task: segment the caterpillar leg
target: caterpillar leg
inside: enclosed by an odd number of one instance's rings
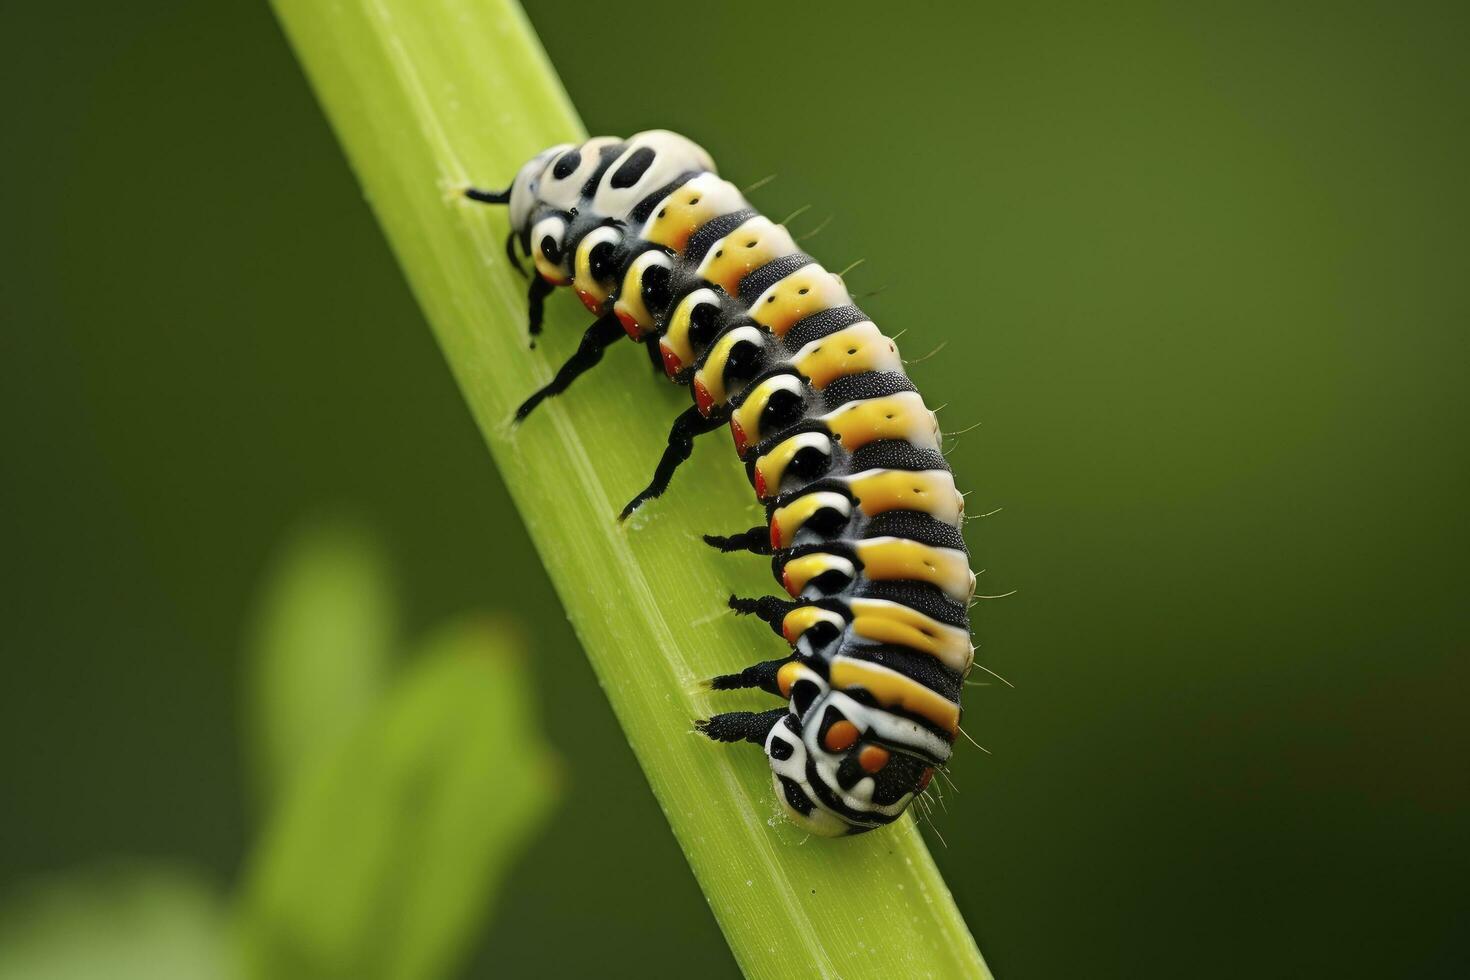
[[[694,437],[718,429],[724,425],[724,419],[719,417],[707,418],[701,415],[697,407],[692,407],[676,418],[668,437],[666,450],[656,468],[654,476],[650,484],[626,505],[619,516],[619,520],[626,520],[629,515],[646,501],[658,497],[666,490],[676,470],[692,453]]]
[[[746,741],[763,746],[772,729],[787,712],[787,708],[781,707],[762,712],[737,711],[724,713],[696,721],[696,728],[702,733],[714,740],[724,742]]]
[[[727,536],[715,535],[704,535],[703,539],[705,543],[725,553],[744,551],[758,555],[772,555],[769,531],[765,525],[758,525],[746,531]]]
[[[758,688],[771,694],[780,695],[778,675],[782,667],[793,661],[793,656],[752,665],[737,673],[717,676],[710,681],[711,689],[720,691]]]
[[[467,199],[481,203],[495,205],[503,205],[508,204],[512,191],[510,187],[501,191],[492,191],[474,188],[466,188],[463,193]],[[505,252],[513,268],[525,278],[527,274],[521,263],[516,247],[518,237],[516,230],[512,228],[505,242]]]
[[[511,266],[520,274],[523,279],[530,278],[522,264],[517,247],[518,241],[518,235],[513,228],[508,234],[505,243],[505,252]]]
[[[728,601],[729,607],[739,615],[754,615],[772,628],[779,635],[782,631],[782,623],[787,614],[802,604],[789,600],[783,600],[773,596],[764,596],[752,599],[732,595]]]
[[[537,276],[530,278],[528,289],[528,330],[530,337],[530,346],[534,348],[536,337],[541,331],[544,314],[544,300],[554,290],[553,286]],[[468,187],[463,193],[466,198],[480,203],[503,206],[510,201],[511,188],[500,191],[491,191]],[[506,242],[506,253],[514,267],[525,276],[525,272],[515,251],[516,234],[513,229]]]
[[[464,195],[467,199],[482,203],[496,205],[504,205],[509,203],[512,187],[499,191],[493,191],[474,188],[465,188]]]
[[[544,316],[544,299],[553,292],[555,287],[539,276],[530,277],[528,289],[528,330],[530,337],[530,347],[534,348],[536,336],[541,333]]]
[[[625,333],[617,317],[611,314],[606,314],[595,321],[585,332],[577,350],[558,370],[553,379],[523,402],[515,414],[515,422],[522,422],[544,399],[563,393],[577,377],[601,361],[604,350],[614,342],[624,337]]]

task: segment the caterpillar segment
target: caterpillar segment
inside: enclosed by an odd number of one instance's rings
[[[534,344],[546,295],[568,285],[595,318],[572,357],[515,414],[523,421],[543,399],[562,393],[623,336],[643,345],[667,378],[690,389],[693,404],[675,420],[652,480],[621,515],[664,492],[697,436],[726,427],[767,518],[765,525],[704,540],[723,551],[767,555],[787,597],[731,598],[734,611],[759,617],[788,643],[790,653],[711,680],[712,690],[761,689],[787,702],[766,712],[727,711],[696,723],[713,740],[760,744],[770,763],[776,795],[790,819],[813,833],[829,837],[862,833],[895,821],[950,758],[959,728],[961,686],[973,663],[968,614],[975,583],[961,531],[965,505],[941,451],[938,423],[905,373],[897,346],[855,305],[842,280],[799,249],[789,230],[757,213],[697,144],[667,131],[651,131],[623,140],[608,136],[551,148],[526,163],[507,191],[467,190],[469,199],[508,206],[507,253],[519,268],[521,255],[531,258],[528,326]]]

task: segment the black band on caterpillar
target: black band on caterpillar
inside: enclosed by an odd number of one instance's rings
[[[542,301],[556,286],[568,285],[598,317],[571,358],[515,413],[518,422],[592,366],[623,331],[644,345],[669,378],[692,389],[694,405],[676,419],[650,485],[632,499],[621,516],[663,493],[698,436],[728,423],[768,523],[731,536],[705,535],[714,548],[771,555],[773,570],[790,598],[730,599],[731,608],[760,618],[791,645],[791,653],[711,680],[713,691],[759,688],[786,699],[787,707],[764,712],[726,712],[695,723],[698,729],[718,741],[751,741],[764,747],[781,804],[794,822],[825,837],[860,833],[892,822],[927,786],[934,767],[947,762],[959,729],[961,684],[972,663],[968,609],[975,585],[962,535],[963,501],[940,449],[939,425],[906,375],[895,344],[854,304],[841,280],[799,249],[785,228],[758,214],[697,145],[670,132],[652,131],[623,140],[606,137],[548,150],[524,165],[507,191],[466,191],[469,199],[509,207],[508,257],[519,267],[516,243],[536,264],[528,295],[530,333],[540,331]]]

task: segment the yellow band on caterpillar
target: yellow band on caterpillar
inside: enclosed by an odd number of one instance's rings
[[[746,208],[748,204],[733,185],[712,173],[704,173],[690,180],[664,200],[646,222],[640,234],[644,240],[668,247],[676,252],[683,251],[691,234],[714,218]]]
[[[847,484],[864,514],[871,516],[891,510],[908,510],[924,512],[948,525],[959,526],[963,511],[963,498],[956,489],[952,474],[946,470],[903,471],[899,470],[870,470],[847,478]]]
[[[698,268],[697,273],[702,279],[717,285],[730,295],[736,295],[739,284],[747,275],[773,260],[800,251],[785,226],[778,225],[763,216],[756,216],[741,225],[713,245]]]
[[[806,631],[818,623],[829,623],[837,627],[839,632],[846,627],[846,621],[839,613],[813,606],[804,606],[793,610],[784,617],[782,623],[782,634],[788,643],[794,646]]]
[[[813,387],[820,390],[838,378],[866,372],[902,373],[903,365],[894,341],[884,336],[877,326],[868,320],[806,344],[792,359],[793,366],[811,381]]]
[[[924,404],[921,396],[915,392],[902,392],[890,396],[850,402],[821,418],[837,440],[850,452],[868,443],[888,439],[905,440],[921,448],[938,450],[940,443],[938,421]]]
[[[851,305],[851,299],[840,278],[816,264],[810,264],[799,269],[771,286],[752,303],[750,313],[754,320],[770,329],[779,336],[783,336],[793,324],[807,316],[826,309]]]
[[[833,689],[850,690],[859,688],[867,690],[879,704],[886,708],[897,708],[922,717],[953,736],[959,728],[960,709],[958,705],[918,682],[887,667],[839,655],[832,662],[829,675]]]
[[[850,580],[857,574],[853,563],[843,557],[822,553],[813,553],[787,562],[782,571],[782,584],[793,597],[799,596],[811,580],[829,571],[838,571]]]
[[[969,568],[967,556],[960,550],[933,547],[903,538],[880,537],[856,541],[855,548],[866,578],[877,580],[906,580],[926,582],[939,588],[956,602],[967,603],[973,596],[976,578]]]
[[[949,669],[963,675],[968,672],[973,661],[974,649],[968,631],[942,623],[904,604],[886,600],[861,598],[852,600],[849,605],[853,616],[852,629],[855,634],[878,643],[894,644],[935,656]]]
[[[782,665],[777,672],[777,687],[782,697],[790,697],[792,686],[805,674],[815,674],[800,662],[793,660]]]

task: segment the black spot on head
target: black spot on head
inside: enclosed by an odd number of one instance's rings
[[[554,237],[550,235],[546,235],[541,239],[540,248],[542,255],[550,262],[554,264],[559,264],[561,260],[561,250]]]
[[[572,149],[560,157],[554,167],[552,173],[553,178],[559,180],[565,179],[577,170],[581,162],[580,149]]]
[[[769,755],[778,761],[785,761],[790,759],[794,753],[794,746],[789,742],[783,738],[772,738],[769,749]]]
[[[648,147],[640,147],[631,154],[613,173],[610,179],[610,187],[617,189],[623,189],[636,185],[655,160],[655,151]]]
[[[599,158],[598,163],[582,186],[580,193],[582,197],[593,197],[604,175],[613,162],[625,151],[626,144],[620,142],[602,146],[599,150]]]

